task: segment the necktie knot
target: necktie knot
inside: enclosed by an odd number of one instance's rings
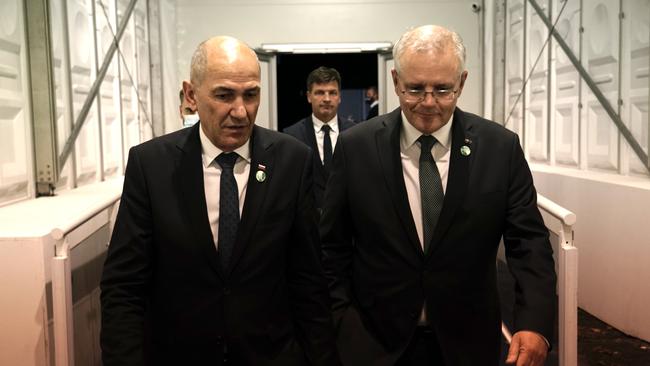
[[[322,126],[321,131],[323,131],[327,136],[331,130],[331,127],[327,124],[326,124]]]
[[[219,164],[222,169],[226,170],[232,170],[238,157],[238,154],[233,152],[234,153],[222,153],[217,156],[215,160]]]
[[[436,138],[430,135],[422,135],[417,139],[420,143],[421,151],[425,151],[430,152],[431,148],[434,146],[437,141]]]

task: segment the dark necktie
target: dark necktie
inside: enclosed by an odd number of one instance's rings
[[[330,135],[331,128],[328,124],[324,124],[321,129],[324,133],[323,152],[323,165],[326,171],[329,171],[330,166],[332,158],[332,145]]]
[[[220,180],[219,213],[218,242],[218,252],[222,267],[224,271],[228,269],[234,246],[236,237],[239,220],[239,201],[237,184],[234,176],[233,169],[235,163],[238,155],[234,153],[221,153],[216,159],[217,163],[221,166],[222,170]]]
[[[433,136],[428,136],[422,135],[418,140],[420,143],[421,152],[419,160],[419,178],[421,194],[423,228],[424,240],[424,252],[427,253],[431,244],[431,240],[443,205],[444,195],[441,178],[435,162],[432,156],[431,149],[437,141]]]

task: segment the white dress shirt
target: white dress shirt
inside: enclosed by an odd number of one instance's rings
[[[322,127],[327,123],[331,129],[329,134],[332,145],[332,154],[334,151],[337,139],[339,133],[338,118],[336,114],[331,120],[325,122],[320,120],[312,113],[312,118],[315,135],[320,158],[322,163],[324,159],[324,154],[323,150],[324,146],[324,131],[322,131]]]
[[[220,180],[222,169],[215,159],[223,151],[214,145],[204,133],[202,128],[199,128],[202,151],[203,174],[205,195],[208,217],[215,245],[218,246],[218,236],[220,185]],[[239,210],[240,218],[243,209],[251,163],[250,154],[249,141],[245,141],[247,142],[233,152],[239,155],[233,169],[234,176],[237,183],[239,198]]]
[[[424,248],[424,240],[421,196],[419,178],[419,159],[421,151],[420,144],[417,139],[423,134],[409,123],[402,111],[402,123],[400,137],[400,153],[404,180],[411,212],[421,246]],[[435,162],[441,178],[443,190],[446,194],[446,189],[448,178],[451,143],[451,128],[453,121],[453,114],[449,121],[431,135],[438,141],[432,148],[432,155]],[[419,323],[421,326],[427,324],[426,317],[425,304],[421,312]]]

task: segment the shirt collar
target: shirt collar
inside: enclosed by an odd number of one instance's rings
[[[200,140],[202,148],[202,156],[204,168],[208,166],[213,163],[216,157],[224,151],[214,145],[204,132],[201,126],[199,126]],[[250,150],[249,146],[250,142],[249,138],[245,143],[234,151],[242,158],[247,162],[250,163]]]
[[[330,120],[326,122],[319,120],[313,113],[312,115],[312,119],[315,132],[320,132],[324,124],[328,123],[333,133],[338,133],[338,122],[337,124],[338,118],[336,114],[331,120]]]
[[[403,111],[401,111],[402,121],[402,132],[400,138],[400,144],[403,151],[412,146],[422,134],[419,130],[418,130],[410,123],[408,121]],[[451,148],[451,128],[453,121],[453,113],[449,121],[440,128],[431,134],[438,142],[441,146],[448,150]]]

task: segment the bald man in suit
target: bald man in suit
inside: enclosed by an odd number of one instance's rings
[[[123,194],[101,281],[102,322],[101,343],[104,366],[147,365],[335,365],[339,363],[335,347],[326,282],[316,250],[318,237],[312,190],[312,155],[307,147],[286,135],[259,127],[254,124],[260,101],[260,66],[254,51],[239,40],[229,37],[214,37],[200,44],[192,58],[191,81],[183,84],[185,98],[202,119],[194,126],[151,140],[131,149],[125,175]]]

